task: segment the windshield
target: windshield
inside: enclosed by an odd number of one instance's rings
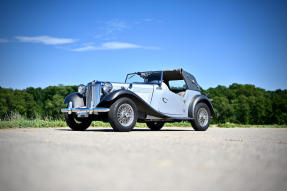
[[[126,77],[126,79],[125,83],[149,83],[153,84],[156,83],[160,83],[162,78],[161,79],[162,72],[160,71],[156,72],[140,72],[128,74]]]

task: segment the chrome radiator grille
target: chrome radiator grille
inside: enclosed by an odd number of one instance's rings
[[[101,89],[101,84],[102,83],[98,82],[92,81],[94,82],[89,83],[87,87],[86,94],[86,106],[89,108],[95,108],[100,101]]]
[[[89,109],[92,99],[92,87],[90,84],[88,87],[87,85],[86,96],[86,105]]]

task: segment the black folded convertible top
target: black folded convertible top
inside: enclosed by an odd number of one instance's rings
[[[194,76],[191,74],[185,71],[181,68],[178,69],[166,70],[163,71],[163,79],[164,81],[177,80],[184,80],[186,82],[187,88],[188,89],[198,91],[200,91],[200,87],[197,82]]]

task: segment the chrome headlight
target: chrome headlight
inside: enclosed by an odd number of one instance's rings
[[[107,82],[103,84],[102,89],[105,94],[110,93],[113,87],[111,83],[109,82]]]
[[[86,90],[86,86],[82,84],[80,86],[79,84],[78,91],[80,94],[84,94]]]

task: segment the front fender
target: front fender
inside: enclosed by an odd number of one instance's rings
[[[206,106],[208,106],[212,117],[216,117],[215,112],[210,100],[209,100],[207,96],[203,95],[199,95],[195,97],[192,101],[189,106],[188,116],[192,118],[194,118],[195,106],[196,108],[197,103],[202,102],[206,104],[208,105]]]
[[[75,93],[72,93],[65,97],[64,102],[64,104],[68,104],[71,101],[73,105],[72,106],[73,108],[77,108],[85,106],[84,98],[83,95],[77,92],[73,92]]]
[[[147,103],[139,96],[133,92],[129,90],[124,89],[120,89],[115,91],[114,91],[111,93],[103,97],[103,98],[99,104],[98,106],[105,107],[109,107],[113,102],[122,97],[127,97],[133,100],[137,107],[137,110],[142,113],[155,116],[157,117],[166,118],[168,117],[159,112],[152,107]]]
[[[120,89],[115,91],[114,91],[107,95],[103,97],[104,98],[100,101],[103,102],[110,102],[124,95],[126,95],[134,97],[138,99],[142,99],[140,97],[133,92],[129,90],[124,89]]]

